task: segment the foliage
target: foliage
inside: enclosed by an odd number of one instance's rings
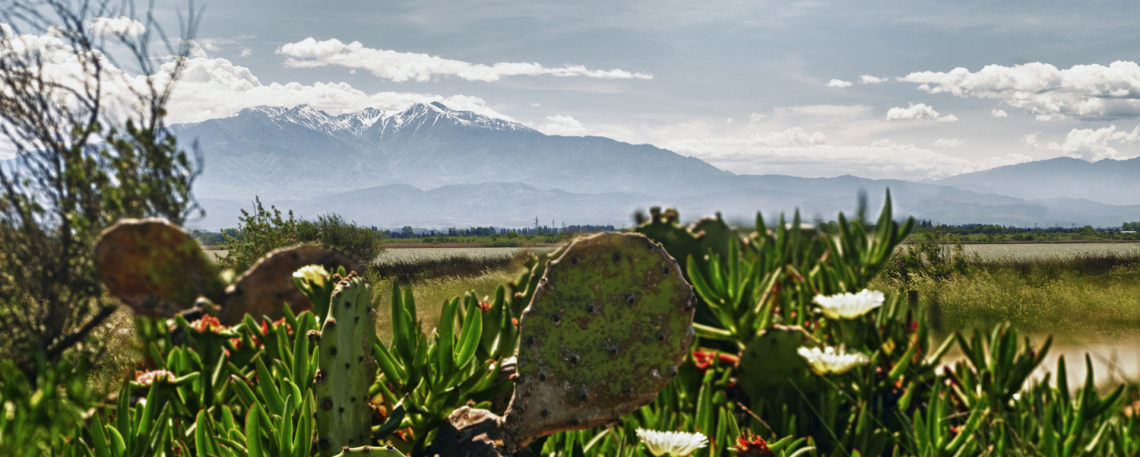
[[[961,241],[957,236],[943,232],[939,226],[932,229],[920,229],[910,244],[906,244],[895,253],[884,272],[884,276],[904,283],[908,282],[918,277],[924,277],[936,280],[944,280],[956,275],[963,275],[969,272],[970,266]]]
[[[818,456],[819,455],[1131,455],[1140,452],[1140,421],[1125,405],[1137,401],[1136,391],[1121,386],[1098,390],[1091,362],[1086,359],[1086,383],[1073,389],[1068,384],[1063,359],[1056,377],[1033,378],[1031,375],[1048,355],[1049,340],[1038,347],[1008,326],[935,340],[925,313],[913,309],[899,295],[884,300],[856,307],[858,311],[823,315],[816,306],[834,306],[847,297],[841,294],[865,289],[889,262],[892,249],[905,239],[909,226],[892,221],[888,207],[873,227],[841,217],[833,234],[803,229],[797,219],[753,236],[727,238],[725,256],[709,251],[704,257],[709,272],[702,272],[694,257],[685,259],[696,291],[707,301],[717,320],[698,329],[700,340],[653,402],[621,418],[614,425],[559,433],[535,441],[527,449],[535,455],[649,456],[637,429],[702,433],[710,439],[707,447],[693,452],[694,457],[736,455]],[[154,369],[170,372],[140,376],[124,385],[115,405],[96,411],[88,428],[64,449],[64,455],[309,455],[322,450],[313,414],[338,402],[364,401],[374,411],[368,420],[370,448],[353,448],[342,455],[366,451],[420,455],[445,437],[452,413],[466,406],[501,411],[518,374],[512,369],[517,348],[528,344],[517,320],[541,286],[548,260],[560,258],[562,251],[530,258],[517,279],[482,300],[471,292],[443,301],[435,330],[424,326],[437,314],[424,315],[412,291],[393,281],[383,323],[394,334],[389,342],[382,339],[370,346],[378,367],[354,362],[343,370],[374,376],[366,391],[364,385],[319,398],[313,387],[330,381],[318,370],[342,370],[339,364],[321,365],[340,355],[324,345],[332,322],[311,313],[291,314],[287,306],[284,320],[257,322],[248,316],[242,324],[227,329],[208,316],[193,322],[178,316],[169,324],[139,316],[140,333],[147,345]],[[781,375],[786,365],[804,362],[786,355],[761,361],[776,351],[797,354],[809,346],[860,355],[851,365],[834,370],[808,364],[810,371]],[[348,310],[363,295],[331,295],[331,308]],[[756,376],[789,377],[786,383],[754,388]],[[805,336],[781,339],[779,350],[765,335],[801,334]],[[944,364],[942,357],[954,346],[963,356]],[[308,294],[329,294],[328,288],[307,287]],[[858,296],[859,300],[883,300],[877,293]],[[147,401],[131,402],[132,393]],[[334,274],[326,281],[344,283]]]
[[[103,298],[98,273],[91,263],[92,243],[101,230],[122,217],[161,216],[180,223],[196,207],[189,193],[200,167],[176,142],[164,122],[165,105],[190,53],[198,15],[191,12],[177,46],[168,42],[159,52],[152,52],[150,39],[155,32],[165,37],[154,21],[148,19],[147,32],[135,37],[119,34],[112,39],[126,48],[147,84],[136,84],[115,76],[101,40],[89,26],[95,17],[130,13],[109,7],[109,3],[18,0],[5,5],[0,17],[6,28],[0,32],[0,129],[18,156],[0,166],[0,276],[0,354],[16,363],[29,379],[38,379],[39,356],[51,367],[106,320],[116,308]],[[66,78],[59,77],[63,58],[74,71]],[[96,354],[102,346],[92,341],[87,352]],[[114,86],[126,93],[111,91]]]
[[[1010,322],[1018,329],[1034,333],[1051,333],[1085,337],[1114,338],[1134,336],[1140,322],[1140,254],[1099,253],[1059,257],[1029,258],[970,259],[966,261],[968,274],[954,274],[938,278],[913,273],[905,278],[891,274],[889,269],[872,283],[881,290],[914,291],[920,296],[920,309],[937,309],[942,327],[949,329],[991,328],[1004,322]]]
[[[341,216],[334,214],[320,216],[314,221],[296,220],[291,209],[284,218],[283,213],[273,205],[268,211],[257,197],[252,213],[243,209],[237,230],[221,232],[225,240],[224,247],[229,252],[219,261],[223,266],[240,272],[249,268],[260,258],[274,249],[300,244],[311,244],[333,249],[356,257],[364,261],[371,261],[383,251],[382,240],[384,236],[379,232],[347,222]]]
[[[85,426],[84,413],[98,401],[97,393],[88,382],[83,364],[75,365],[68,363],[47,364],[41,358],[37,379],[30,379],[9,360],[0,359],[0,402],[3,406],[0,416],[0,454],[17,457],[47,455],[58,455],[64,446],[64,437],[74,436]]]

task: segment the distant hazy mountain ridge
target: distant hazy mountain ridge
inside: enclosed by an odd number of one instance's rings
[[[450,109],[438,102],[414,105],[402,111],[365,110],[333,116],[303,104],[292,108],[260,106],[223,118],[175,127],[184,142],[196,137],[205,155],[206,168],[194,191],[209,213],[209,219],[191,225],[212,228],[234,226],[239,207],[248,207],[254,195],[308,218],[331,211],[372,226],[460,226],[473,225],[527,226],[535,218],[578,223],[622,225],[636,209],[654,205],[678,205],[684,217],[695,217],[720,210],[730,219],[751,220],[758,209],[770,214],[800,209],[806,218],[832,219],[839,210],[850,211],[860,190],[867,190],[873,204],[881,200],[886,188],[892,189],[897,212],[946,223],[984,222],[1012,225],[1117,224],[1140,217],[1140,206],[1115,206],[1105,202],[1140,204],[1136,195],[1139,158],[1127,162],[1127,167],[1073,165],[1074,173],[1066,174],[1067,162],[1035,162],[953,177],[931,184],[841,176],[836,178],[800,178],[777,175],[735,175],[702,161],[649,145],[634,145],[600,137],[549,136],[516,122]],[[1106,170],[1117,174],[1098,179]]]

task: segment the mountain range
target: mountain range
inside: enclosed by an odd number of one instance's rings
[[[519,123],[452,109],[437,103],[414,105],[403,111],[366,110],[334,116],[307,106],[247,108],[229,117],[173,126],[182,142],[196,138],[204,155],[204,172],[195,185],[195,194],[208,216],[188,225],[212,229],[235,226],[241,208],[251,208],[254,197],[307,218],[333,212],[361,224],[391,227],[531,226],[537,217],[542,224],[628,224],[634,211],[656,205],[677,207],[685,220],[721,210],[727,220],[750,221],[762,210],[766,218],[800,209],[806,219],[833,219],[839,211],[851,211],[860,192],[866,192],[873,208],[880,206],[887,189],[891,189],[896,212],[944,223],[987,223],[1024,226],[1082,225],[1113,226],[1140,217],[1140,160],[1087,162],[1062,158],[1002,167],[926,183],[841,176],[834,178],[802,178],[779,175],[738,175],[717,168],[705,162],[650,145],[635,145],[600,137],[549,136]]]

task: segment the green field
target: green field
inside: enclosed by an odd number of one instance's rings
[[[546,247],[527,248],[515,247],[487,247],[465,248],[449,248],[425,247],[423,248],[409,248],[387,249],[375,259],[375,263],[384,264],[445,259],[460,257],[474,259],[510,259],[524,252],[534,252],[539,253],[551,251],[556,248]]]
[[[1020,243],[1016,244],[972,244],[964,245],[964,252],[970,256],[978,255],[982,260],[988,261],[1006,259],[1017,259],[1066,258],[1080,256],[1113,254],[1118,255],[1140,255],[1140,243]]]

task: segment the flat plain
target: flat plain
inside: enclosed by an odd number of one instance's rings
[[[1131,256],[1140,255],[1140,243],[1019,243],[1017,244],[970,244],[964,245],[964,252],[972,258],[975,253],[984,261],[1007,260],[1029,260],[1051,258],[1070,258],[1082,256],[1113,254],[1119,256]]]

